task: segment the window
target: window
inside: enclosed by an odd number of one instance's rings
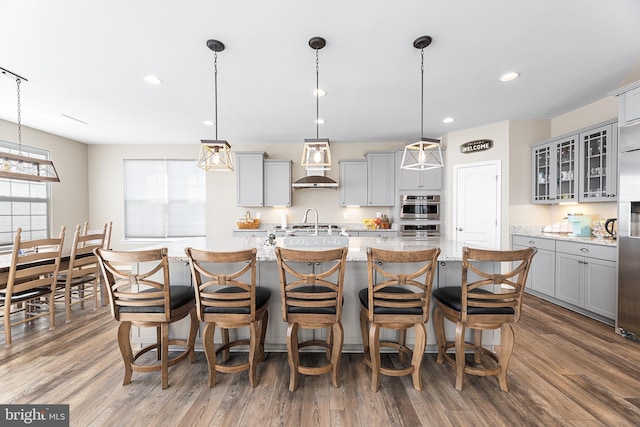
[[[197,167],[195,160],[124,160],[125,228],[125,238],[166,238],[206,236],[205,193],[205,172]]]
[[[0,247],[7,247],[12,245],[18,227],[22,227],[22,239],[29,240],[49,237],[50,183],[42,182],[36,182],[14,179],[0,178]],[[48,151],[22,145],[22,155],[45,159],[50,159]],[[19,155],[17,144],[4,141],[0,141],[0,150]]]

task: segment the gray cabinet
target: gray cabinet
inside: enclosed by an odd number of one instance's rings
[[[616,248],[607,246],[558,241],[556,247],[556,298],[609,319],[615,319],[616,309]]]
[[[291,206],[291,160],[265,160],[268,155],[264,152],[236,152],[236,173],[237,195],[237,205],[245,207],[280,206]]]
[[[383,153],[367,153],[364,160],[350,160],[340,161],[340,206],[395,206],[395,174],[394,153],[381,152]]]
[[[267,156],[265,152],[236,152],[236,176],[237,198],[237,205],[245,207],[260,207],[264,205],[263,189],[264,181],[264,160]]]
[[[264,206],[278,206],[287,207],[291,206],[291,174],[292,160],[264,160]]]
[[[617,185],[617,123],[612,123],[581,132],[579,138],[580,144],[579,181],[579,202],[616,201]]]
[[[368,206],[395,206],[395,160],[394,153],[390,152],[388,153],[368,153],[365,155],[367,163],[368,189]]]
[[[526,290],[535,294],[540,293],[551,297],[555,296],[555,282],[556,260],[555,248],[556,244],[555,240],[533,237],[513,235],[512,238],[512,248],[515,250],[530,247],[535,247],[538,251],[534,257],[527,280],[526,286]]]
[[[532,170],[533,174],[532,181],[532,204],[551,204],[561,202],[571,202],[577,200],[578,162],[578,134],[559,138],[537,146],[532,147]]]
[[[532,147],[532,204],[549,204],[571,202],[589,202],[614,201],[616,196],[617,158],[617,124],[614,119],[578,131],[574,134],[561,136]]]
[[[368,192],[367,181],[368,183],[367,170],[367,164],[365,160],[339,161],[340,175],[340,202],[341,206],[368,206],[367,198]]]
[[[398,190],[407,191],[436,190],[442,190],[443,186],[443,168],[437,168],[421,171],[417,170],[401,169],[400,167],[402,163],[403,151],[398,151],[395,153],[396,159]]]
[[[618,119],[620,123],[620,126],[626,126],[634,124],[640,121],[640,80],[609,93],[609,95],[618,96]]]

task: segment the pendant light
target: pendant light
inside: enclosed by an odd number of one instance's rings
[[[209,39],[206,44],[208,48],[214,52],[214,78],[215,134],[215,140],[201,140],[201,148],[197,166],[207,171],[234,171],[231,153],[231,145],[225,140],[218,140],[218,121],[217,114],[218,110],[217,101],[217,53],[222,51],[226,48],[223,43],[217,40]]]
[[[319,138],[319,127],[320,123],[319,114],[319,99],[320,95],[319,80],[319,50],[326,46],[326,41],[321,37],[314,37],[309,40],[309,46],[316,51],[316,85],[314,93],[316,97],[316,138],[312,139],[305,139],[304,147],[301,162],[301,166],[310,171],[315,170],[322,171],[331,169],[331,155],[329,145],[329,139]]]
[[[17,114],[18,136],[18,155],[5,152],[0,152],[0,178],[6,178],[42,182],[60,182],[58,175],[52,162],[49,160],[26,156],[22,154],[22,144],[20,84],[27,79],[16,74],[10,71],[0,67],[0,73],[7,76],[15,79],[17,87]]]
[[[421,51],[421,137],[419,141],[405,146],[401,165],[401,169],[424,170],[442,167],[444,166],[440,139],[426,138],[423,136],[424,130],[424,48],[430,45],[432,41],[431,36],[421,36],[414,41],[413,46]]]

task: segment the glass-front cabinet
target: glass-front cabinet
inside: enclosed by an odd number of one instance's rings
[[[577,170],[578,136],[574,135],[541,145],[532,148],[533,170],[533,203],[540,204],[546,204],[576,201],[576,182],[578,177]]]
[[[615,161],[617,150],[617,128],[615,123],[602,126],[580,134],[580,147],[581,151],[580,174],[581,180],[579,198],[579,202],[602,201],[614,201],[617,195],[616,180],[616,170],[617,166]]]
[[[616,200],[617,152],[617,122],[613,120],[582,129],[573,134],[548,140],[532,147],[532,204],[549,204],[569,202],[603,202]]]

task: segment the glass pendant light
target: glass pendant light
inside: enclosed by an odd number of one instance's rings
[[[308,170],[317,170],[319,171],[331,169],[331,156],[329,144],[329,139],[323,138],[319,138],[319,125],[321,122],[319,118],[319,99],[321,90],[319,87],[319,50],[326,46],[326,41],[321,37],[314,37],[309,40],[309,46],[316,51],[316,85],[314,93],[316,97],[316,138],[312,139],[305,139],[304,147],[301,162],[301,166]]]
[[[28,80],[10,71],[0,67],[0,73],[7,76],[15,79],[17,87],[17,115],[18,137],[18,155],[5,152],[0,152],[0,177],[14,179],[42,182],[61,182],[53,164],[50,160],[26,156],[22,152],[21,106],[21,99],[20,84],[24,81]]]
[[[440,139],[424,138],[424,57],[424,48],[430,45],[432,41],[431,36],[421,36],[413,42],[414,47],[421,50],[421,137],[419,141],[405,146],[401,167],[403,169],[420,170],[424,170],[436,168],[444,166]]]
[[[214,93],[215,115],[215,140],[201,140],[201,148],[197,166],[207,171],[233,171],[234,169],[231,153],[231,145],[225,140],[218,140],[218,123],[217,114],[218,110],[217,101],[217,53],[222,51],[226,48],[223,43],[217,40],[209,39],[206,44],[208,48],[214,52]]]

